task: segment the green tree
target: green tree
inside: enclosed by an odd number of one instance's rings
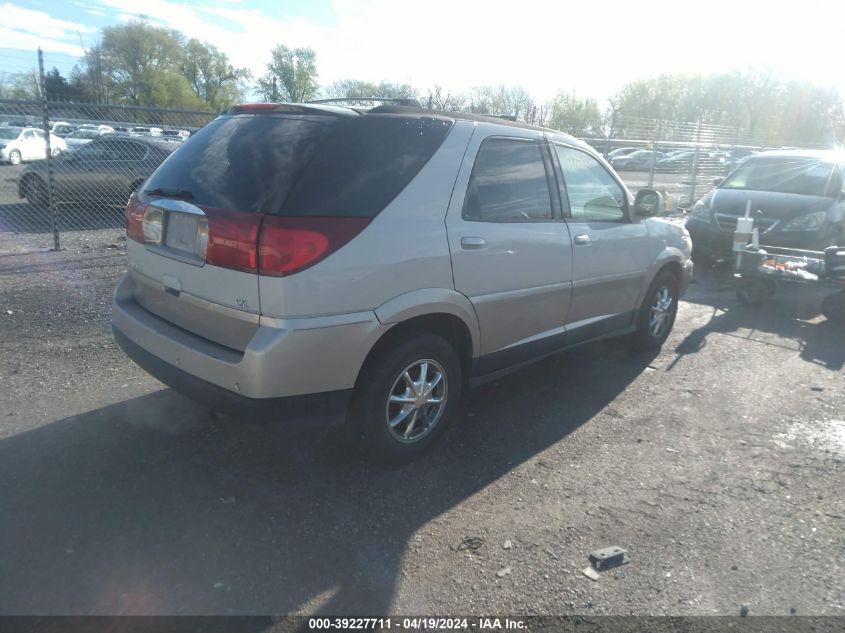
[[[184,37],[177,31],[151,25],[143,20],[134,20],[125,25],[107,27],[103,29],[98,62],[102,69],[106,87],[111,97],[118,101],[140,106],[179,107],[199,107],[203,102],[192,90],[179,65],[183,58],[182,48]]]
[[[508,115],[525,121],[534,105],[534,100],[528,92],[521,86],[513,86],[499,85],[497,86],[480,86],[472,88],[468,96],[467,111],[478,114],[487,114],[497,116]]]
[[[179,64],[179,68],[196,96],[212,109],[219,110],[229,106],[243,99],[245,82],[251,78],[251,74],[247,68],[235,68],[229,61],[228,56],[209,43],[204,43],[196,39],[191,39],[184,45]]]
[[[267,73],[258,80],[257,90],[267,102],[303,102],[314,99],[318,93],[316,58],[316,53],[311,48],[301,48],[291,49],[281,44],[275,47],[271,53],[271,59],[267,66]]]
[[[76,87],[65,78],[56,67],[54,67],[46,73],[44,80],[45,88],[48,100],[53,101],[75,101],[79,100],[80,94]]]
[[[443,89],[440,85],[435,85],[429,90],[424,104],[430,109],[437,110],[443,110],[457,112],[463,111],[466,107],[467,99],[465,95],[459,93],[455,94]]]
[[[15,73],[0,72],[0,98],[13,99],[35,99],[40,97],[40,91],[38,83],[38,76],[35,69],[27,72]]]
[[[333,83],[324,90],[326,97],[332,99],[376,98],[391,99],[419,99],[419,94],[417,89],[407,84],[399,84],[382,81],[377,84],[365,81],[352,79],[345,79]]]
[[[601,133],[602,117],[597,102],[593,99],[580,99],[575,94],[559,93],[551,103],[548,123],[549,127],[563,131],[574,136],[592,136]]]

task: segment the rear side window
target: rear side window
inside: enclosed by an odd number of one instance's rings
[[[469,220],[493,222],[503,222],[547,220],[552,218],[552,207],[547,175],[540,146],[537,142],[514,139],[491,138],[484,141],[479,150],[471,175],[463,210],[463,217]]]
[[[294,183],[321,144],[335,129],[337,118],[330,116],[315,116],[237,115],[218,118],[199,130],[164,162],[149,179],[145,188],[190,192],[194,204],[246,212],[277,213]]]
[[[353,118],[346,118],[339,122],[335,131],[318,150],[300,179],[294,186],[281,211],[282,216],[297,216],[373,217],[386,207],[412,180],[440,146],[452,127],[451,121],[425,117],[392,116],[372,114]]]

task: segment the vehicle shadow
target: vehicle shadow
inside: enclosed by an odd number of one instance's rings
[[[819,316],[822,298],[837,289],[818,285],[780,284],[771,300],[758,308],[744,307],[736,297],[729,266],[722,265],[702,271],[697,277],[697,282],[683,299],[688,302],[711,307],[712,313],[706,323],[691,331],[675,348],[676,357],[668,366],[669,371],[684,356],[698,352],[705,348],[711,334],[736,336],[762,344],[795,349],[803,360],[837,371],[845,367],[845,339],[842,335],[842,326]]]
[[[418,462],[395,468],[377,467],[354,456],[338,433],[305,432],[293,435],[271,421],[218,418],[168,389],[58,421],[0,442],[0,614],[186,614],[387,613],[394,594],[406,545],[417,530],[583,425],[616,398],[654,358],[633,355],[616,341],[588,346],[545,361],[467,394],[459,418],[435,450]],[[469,536],[478,526],[466,525]]]

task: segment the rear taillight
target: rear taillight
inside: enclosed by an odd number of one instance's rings
[[[195,256],[209,264],[234,270],[271,276],[284,276],[293,274],[314,265],[342,247],[363,230],[370,223],[370,218],[346,217],[293,217],[265,216],[261,214],[202,207],[204,217],[198,218],[195,242]],[[146,244],[159,245],[163,242],[167,221],[167,215],[176,212],[146,204],[139,196],[132,194],[124,213],[128,238]]]
[[[213,265],[245,272],[257,272],[258,268],[257,250],[259,230],[263,218],[262,214],[208,208],[204,208],[207,220],[207,227],[200,227],[197,249],[201,240],[206,242],[205,261]]]
[[[260,274],[271,276],[284,276],[293,274],[311,266],[324,259],[347,243],[364,229],[370,223],[370,218],[346,217],[293,217],[267,216],[264,220],[260,236],[258,264]]]
[[[135,193],[130,198],[124,211],[124,215],[127,237],[139,242],[144,242],[144,236],[143,221],[146,208],[146,205],[139,200]]]

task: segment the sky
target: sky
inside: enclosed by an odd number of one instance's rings
[[[100,28],[140,17],[216,45],[238,66],[248,67],[256,77],[264,72],[272,47],[281,42],[290,47],[309,46],[316,51],[321,85],[345,78],[410,83],[423,91],[436,84],[459,93],[477,85],[521,85],[541,101],[563,91],[605,100],[629,81],[669,73],[709,73],[735,69],[769,68],[787,78],[803,79],[845,92],[845,68],[842,43],[845,31],[845,1],[803,0],[798,1],[712,0],[697,3],[683,0],[561,0],[555,1],[522,0],[500,3],[493,0],[91,0],[0,0],[0,72],[22,72],[37,65],[35,49],[42,47],[46,64],[67,74],[86,47],[97,41]]]

